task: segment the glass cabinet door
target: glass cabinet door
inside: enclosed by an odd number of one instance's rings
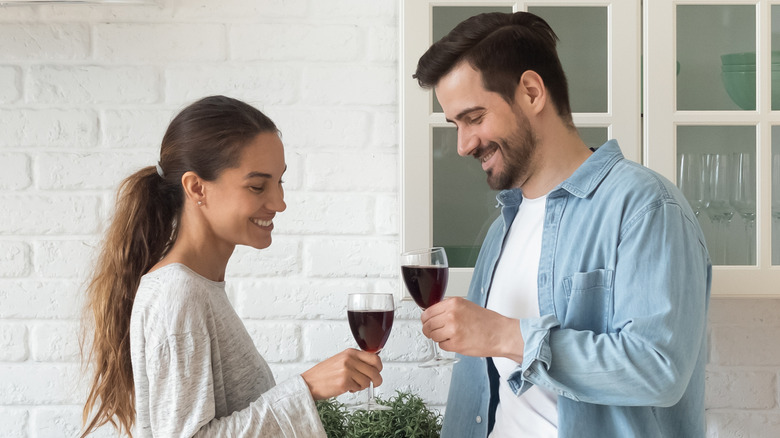
[[[568,81],[574,122],[586,144],[596,148],[611,138],[619,138],[624,155],[639,162],[641,155],[639,54],[641,50],[639,30],[641,22],[639,0],[553,1],[460,1],[404,0],[403,5],[402,127],[402,251],[429,246],[442,246],[446,248],[451,268],[447,295],[465,295],[478,252],[488,228],[498,215],[496,192],[489,189],[484,173],[476,160],[460,157],[456,150],[456,130],[445,119],[434,92],[420,89],[412,77],[419,58],[429,47],[464,19],[482,12],[526,10],[545,18],[559,37],[558,50]]]
[[[771,195],[779,178],[771,179],[773,154],[777,149],[780,120],[772,94],[776,62],[780,74],[780,57],[776,57],[771,47],[780,29],[780,11],[768,1],[744,2],[659,0],[644,3],[644,40],[645,164],[676,182],[693,209],[702,227],[714,267],[713,295],[769,295],[777,293],[770,286],[780,280],[780,270],[776,269],[779,250],[772,211],[776,210]]]

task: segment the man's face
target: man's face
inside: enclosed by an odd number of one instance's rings
[[[481,73],[472,68],[468,63],[461,63],[440,80],[436,87],[436,93],[448,121],[455,124],[458,130],[458,153],[462,156],[470,155],[479,160],[487,176],[488,185],[493,189],[498,190],[521,187],[533,172],[533,158],[537,141],[529,121],[517,103],[509,104],[497,93],[488,91],[484,88]]]

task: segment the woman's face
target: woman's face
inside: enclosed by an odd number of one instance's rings
[[[225,169],[215,181],[204,183],[204,204],[201,208],[216,239],[231,245],[245,245],[260,249],[268,247],[272,241],[273,220],[276,214],[285,210],[284,194],[282,177],[286,169],[283,145],[277,133],[273,132],[260,133],[242,150],[238,167]]]

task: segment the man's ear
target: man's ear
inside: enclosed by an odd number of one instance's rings
[[[527,70],[522,75],[515,91],[515,101],[523,105],[525,110],[529,110],[531,114],[538,114],[543,110],[546,104],[547,96],[546,89],[543,80],[539,74],[532,70]]]
[[[193,171],[187,171],[182,176],[181,181],[185,196],[189,200],[198,204],[201,205],[205,202],[205,187],[202,179]]]

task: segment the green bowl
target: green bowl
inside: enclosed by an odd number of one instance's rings
[[[755,72],[756,68],[755,64],[729,64],[727,65],[721,65],[721,72]],[[780,64],[772,64],[771,69],[772,71],[776,71],[780,70]]]
[[[755,71],[722,71],[721,76],[725,88],[730,98],[743,110],[755,110],[756,104],[756,80]],[[773,69],[771,85],[772,93],[772,109],[780,109],[780,72]]]
[[[738,64],[751,64],[755,65],[756,61],[756,56],[755,52],[743,52],[739,53],[735,53],[725,54],[721,55],[721,61],[723,65]],[[780,63],[780,51],[772,51],[771,56],[771,61],[773,64]]]

